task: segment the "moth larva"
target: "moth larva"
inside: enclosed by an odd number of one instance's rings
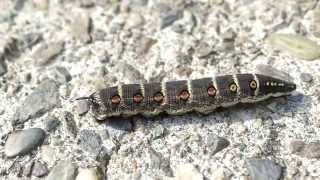
[[[162,112],[170,114],[181,114],[186,112],[195,111],[205,113],[210,112],[219,107],[226,107],[240,103],[251,103],[261,101],[271,97],[275,97],[292,94],[290,93],[296,89],[296,84],[268,76],[259,74],[237,74],[233,75],[218,76],[211,78],[204,78],[200,79],[172,81],[161,83],[129,84],[113,87],[109,87],[100,90],[87,97],[78,99],[88,99],[91,103],[93,115],[99,120],[103,120],[109,117],[116,116],[127,116],[141,114],[148,116],[152,115],[156,115]]]

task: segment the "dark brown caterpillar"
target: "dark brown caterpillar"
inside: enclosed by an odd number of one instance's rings
[[[99,120],[103,120],[109,117],[116,116],[128,116],[138,114],[142,114],[146,116],[155,115],[164,112],[171,114],[180,114],[191,111],[197,111],[201,113],[209,113],[219,107],[226,107],[234,105],[238,103],[251,103],[261,101],[270,97],[275,97],[292,94],[290,93],[296,89],[296,84],[260,74],[236,74],[234,75],[227,75],[210,78],[206,78],[191,80],[172,81],[160,83],[132,84],[128,84],[110,87],[100,90],[87,97],[78,99],[87,99],[91,102],[93,115]]]

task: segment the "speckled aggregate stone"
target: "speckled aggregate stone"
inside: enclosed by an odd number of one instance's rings
[[[22,155],[28,153],[32,150],[34,149],[42,143],[44,139],[45,135],[45,131],[39,128],[31,128],[25,130],[13,132],[14,133],[10,134],[6,142],[4,150],[6,156],[10,157],[14,157],[18,155]]]
[[[58,91],[58,85],[55,81],[48,79],[49,80],[45,80],[24,100],[20,106],[16,111],[12,123],[22,123],[30,119],[30,118],[34,118],[42,115],[46,112],[50,110],[54,107],[60,105],[60,101]]]
[[[235,180],[256,177],[265,179],[317,179],[320,175],[319,147],[320,127],[319,115],[320,103],[319,79],[320,75],[319,44],[320,4],[318,0],[298,1],[280,1],[228,0],[175,1],[165,0],[98,0],[51,1],[45,0],[21,1],[0,0],[0,148],[4,149],[0,159],[0,179],[51,179],[99,178],[106,179],[230,179]],[[105,121],[96,121],[91,113],[89,104],[74,99],[88,96],[99,89],[124,83],[134,83],[202,78],[226,74],[253,72],[265,74],[296,82],[297,90],[293,96],[272,99],[256,104],[243,104],[213,112],[205,116],[191,113],[180,116],[163,115],[154,117],[135,116],[126,118],[118,117]],[[15,133],[27,131],[34,128],[42,128],[41,132],[18,136],[19,141],[12,140]]]
[[[251,159],[247,161],[248,167],[249,172],[251,179],[262,180],[276,180],[280,179],[282,171],[281,167],[275,164],[276,163],[270,160],[260,159]]]
[[[46,178],[46,180],[54,180],[58,179],[65,180],[74,180],[76,177],[77,170],[77,166],[72,163],[69,161],[60,161],[59,163],[52,168],[50,172]]]

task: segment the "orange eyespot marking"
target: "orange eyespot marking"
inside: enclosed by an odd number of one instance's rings
[[[114,95],[113,97],[112,95],[111,102],[114,104],[119,104],[121,101],[121,99],[119,95]]]
[[[163,101],[164,97],[162,93],[161,92],[158,92],[153,96],[153,100],[159,103],[161,103]]]
[[[251,80],[253,81],[250,81],[249,85],[252,90],[255,90],[257,87],[257,82],[255,80]]]
[[[214,96],[215,96],[217,91],[214,86],[210,86],[207,90],[208,95],[213,97]]]
[[[187,101],[190,96],[189,92],[186,90],[184,90],[180,92],[179,97],[181,100]]]
[[[231,92],[236,92],[237,90],[237,85],[234,83],[233,83],[229,85],[229,88]]]
[[[137,103],[139,103],[143,101],[144,97],[140,94],[137,94],[133,96],[133,101]]]

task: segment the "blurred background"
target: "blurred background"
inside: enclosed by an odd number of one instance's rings
[[[276,1],[250,0],[106,0],[0,0],[0,179],[154,179],[211,179],[319,179],[320,175],[320,128],[319,82],[320,74],[320,5],[318,0],[280,0]],[[228,74],[255,72],[288,79],[298,84],[296,95],[251,105],[238,106],[204,116],[193,114],[148,118],[142,117],[122,118],[98,124],[88,112],[91,106],[85,101],[73,101],[76,97],[87,96],[99,89],[123,83],[154,82],[183,79],[191,79]]]

